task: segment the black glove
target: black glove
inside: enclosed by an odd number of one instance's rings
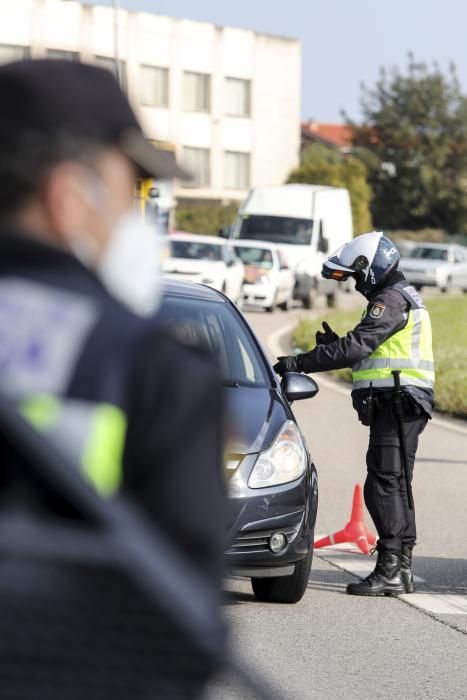
[[[301,356],[299,355],[297,356],[283,356],[277,357],[278,361],[273,368],[275,372],[281,376],[288,372],[301,372]]]
[[[339,337],[331,328],[325,320],[322,324],[323,330],[324,328],[324,333],[318,330],[316,333],[316,345],[327,345],[339,339]]]

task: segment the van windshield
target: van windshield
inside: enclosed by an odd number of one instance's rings
[[[236,228],[234,232],[234,238],[266,241],[270,242],[295,245],[309,245],[311,241],[313,222],[311,219],[304,219],[285,217],[262,215],[251,215],[243,214],[241,222]]]

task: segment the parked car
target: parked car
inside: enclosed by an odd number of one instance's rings
[[[418,290],[425,286],[438,287],[443,293],[455,288],[460,288],[467,293],[467,247],[451,244],[422,243],[415,246],[411,251],[408,257],[400,259],[400,268],[408,280]]]
[[[225,293],[231,300],[237,303],[241,303],[244,272],[243,262],[236,256],[231,243],[224,239],[212,236],[203,236],[187,233],[174,233],[168,237],[168,254],[163,263],[163,270],[166,276],[184,279],[205,284]]]
[[[305,308],[311,308],[318,294],[325,294],[330,306],[335,302],[336,284],[331,280],[323,279],[321,275],[322,265],[327,255],[352,239],[353,231],[351,206],[348,190],[334,187],[302,184],[287,184],[278,186],[260,187],[252,189],[239,210],[238,216],[231,233],[231,239],[246,239],[276,243],[286,252],[288,261],[295,274],[294,298],[301,300]]]
[[[292,299],[295,281],[295,277],[287,261],[286,254],[275,244],[244,240],[232,241],[236,254],[242,261],[245,268],[243,290],[243,301],[248,304],[262,307],[271,313],[277,306],[286,311]]]
[[[226,394],[229,432],[225,471],[229,492],[226,556],[227,571],[250,578],[255,596],[260,600],[294,603],[301,599],[306,589],[313,555],[313,539],[318,499],[317,474],[306,443],[291,409],[292,401],[314,396],[319,389],[313,379],[301,374],[289,373],[281,380],[274,372],[256,337],[239,310],[222,294],[203,285],[172,280],[166,281],[159,319],[183,342],[206,348],[214,355],[221,368]],[[189,446],[187,446],[187,469],[189,469]]]

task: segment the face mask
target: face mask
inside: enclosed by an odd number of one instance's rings
[[[96,245],[90,236],[79,236],[70,243],[71,251],[88,267],[93,268],[104,285],[112,295],[138,315],[147,316],[155,313],[160,304],[161,288],[161,278],[160,263],[162,240],[155,230],[145,225],[136,211],[132,209],[122,216],[113,228],[105,251],[96,264]],[[91,172],[87,177],[92,177],[89,187],[83,188],[82,193],[87,203],[101,218],[105,218],[104,200],[111,200],[111,196],[104,184]]]
[[[110,293],[136,313],[143,316],[150,315],[156,311],[160,303],[161,287],[160,257],[161,253],[161,237],[152,229],[145,225],[136,211],[131,210],[121,218],[113,231],[108,246],[98,264],[96,270],[99,277]]]

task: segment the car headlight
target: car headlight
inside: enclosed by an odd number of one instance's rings
[[[306,450],[299,430],[293,421],[287,420],[284,424],[270,447],[259,454],[248,481],[248,486],[253,489],[270,487],[291,482],[299,478],[305,473],[307,461]]]

